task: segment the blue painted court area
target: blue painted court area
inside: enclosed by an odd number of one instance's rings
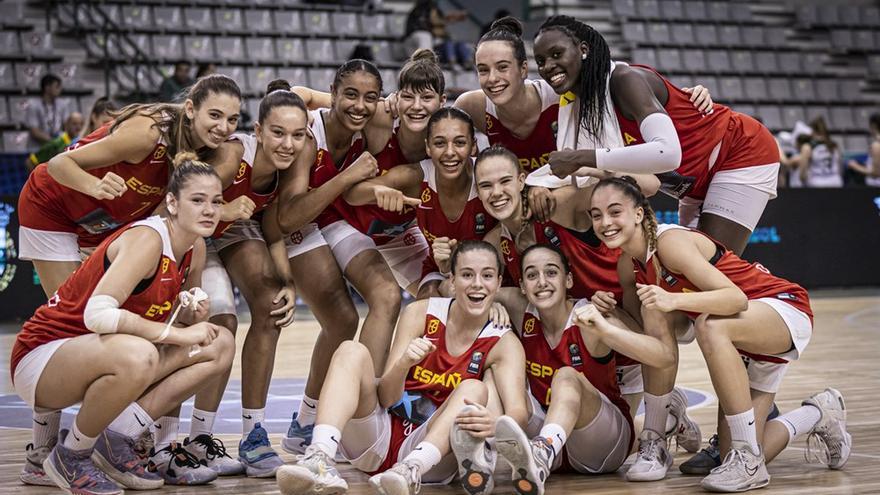
[[[271,433],[285,433],[290,422],[291,414],[298,409],[306,381],[300,377],[295,379],[273,379],[269,390],[264,427]],[[231,380],[224,395],[215,425],[215,433],[241,434],[241,385],[239,380]],[[0,395],[0,428],[15,428],[30,429],[32,420],[30,408],[15,394]],[[713,395],[700,390],[681,387],[687,394],[689,408],[706,406],[715,400]],[[193,403],[192,399],[183,404],[181,415],[181,432],[184,436],[188,432]],[[62,418],[62,428],[68,427],[78,409],[78,405],[64,410]],[[639,409],[638,414],[644,413],[642,404]]]

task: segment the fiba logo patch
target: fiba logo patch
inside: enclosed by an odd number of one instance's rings
[[[577,344],[571,343],[568,348],[571,364],[574,367],[579,367],[583,364],[581,355],[580,350]]]
[[[474,218],[475,220],[475,228],[474,230],[476,235],[481,235],[485,234],[486,230],[485,215],[482,213],[477,213]]]
[[[558,123],[557,121],[553,121],[551,124],[551,127],[554,138],[555,140],[558,136]]]
[[[470,362],[466,371],[470,374],[474,374],[475,375],[479,373],[481,361],[482,363],[483,353],[479,351],[475,351],[472,355]]]
[[[428,324],[426,332],[428,335],[432,335],[436,333],[438,331],[439,327],[439,320],[435,319],[432,319]]]

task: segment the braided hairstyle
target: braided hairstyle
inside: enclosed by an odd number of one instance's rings
[[[540,27],[536,37],[549,30],[556,30],[568,36],[575,46],[580,46],[582,42],[588,46],[589,52],[586,59],[582,61],[579,72],[578,82],[573,91],[578,95],[579,106],[578,113],[581,127],[587,130],[590,136],[597,141],[602,137],[604,129],[604,119],[606,108],[606,94],[608,78],[611,67],[610,49],[601,34],[590,26],[572,17],[564,15],[556,15],[547,19]]]
[[[495,144],[480,151],[477,156],[474,165],[474,176],[476,177],[477,170],[480,164],[485,160],[489,158],[497,157],[505,159],[509,161],[516,171],[517,175],[525,173],[517,156],[507,148],[499,144]],[[521,193],[521,207],[522,215],[524,219],[528,217],[528,187],[524,187]]]
[[[658,228],[658,224],[656,216],[647,198],[642,192],[638,184],[635,179],[629,176],[602,178],[594,187],[592,195],[595,195],[596,191],[604,187],[612,187],[619,191],[632,201],[636,209],[640,207],[645,211],[641,225],[648,247],[649,252],[657,253],[658,245],[658,239],[657,234]],[[661,279],[661,273],[662,269],[659,258],[656,254],[654,257],[654,266],[658,283]]]

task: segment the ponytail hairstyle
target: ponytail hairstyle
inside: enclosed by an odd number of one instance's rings
[[[335,90],[339,89],[343,79],[349,75],[356,72],[365,72],[371,74],[376,78],[379,88],[379,92],[382,93],[383,84],[381,75],[377,67],[372,62],[362,59],[350,59],[338,68],[335,74],[333,82],[333,89]]]
[[[655,253],[654,260],[654,265],[657,281],[662,280],[661,274],[662,268],[659,257],[657,254],[658,246],[657,234],[658,226],[656,216],[647,198],[642,192],[638,184],[635,179],[629,176],[603,178],[594,186],[593,193],[604,187],[612,187],[622,193],[633,202],[635,208],[641,207],[644,213],[641,225],[644,235],[648,245],[648,251]]]
[[[115,121],[108,132],[113,132],[121,123],[135,115],[142,115],[152,118],[154,122],[153,126],[159,130],[167,147],[167,156],[175,156],[180,152],[196,152],[192,139],[190,128],[192,123],[185,113],[183,104],[167,103],[157,103],[153,104],[133,104],[125,107],[115,114]],[[192,100],[194,108],[199,108],[211,94],[216,94],[228,95],[241,100],[241,91],[236,82],[228,76],[220,74],[211,74],[201,78],[192,86],[183,93],[187,100]],[[211,155],[210,150],[203,155]]]
[[[484,42],[493,41],[503,41],[511,44],[517,63],[521,65],[527,61],[527,57],[524,43],[522,39],[523,29],[522,23],[514,17],[510,16],[506,16],[494,21],[491,25],[490,30],[483,35],[477,43],[477,47]]]
[[[813,131],[813,138],[818,138],[817,140],[823,144],[825,144],[829,151],[833,153],[837,150],[838,146],[836,142],[831,139],[827,124],[823,116],[818,116],[810,122],[810,126]]]
[[[477,156],[474,165],[474,175],[476,176],[477,169],[480,163],[486,159],[496,157],[506,159],[511,162],[516,171],[517,175],[525,173],[517,156],[511,151],[505,147],[499,144],[495,144],[480,151]],[[528,186],[522,189],[521,194],[521,210],[524,220],[528,215]]]
[[[290,83],[283,79],[277,79],[270,82],[267,87],[266,94],[262,99],[259,106],[257,121],[262,125],[268,116],[274,108],[287,106],[298,108],[308,115],[308,110],[304,102],[300,96],[292,92]]]
[[[560,260],[564,275],[567,275],[571,273],[570,264],[567,257],[560,248],[552,244],[547,243],[543,244],[535,244],[525,249],[521,254],[519,258],[520,267],[520,273],[523,273],[524,269],[524,261],[528,254],[539,249],[543,249],[555,253]]]
[[[214,168],[199,159],[195,152],[179,152],[174,156],[173,163],[174,167],[167,188],[167,193],[178,199],[180,198],[180,192],[186,185],[191,176],[207,176],[214,177],[220,182],[220,178]]]
[[[118,110],[118,106],[107,96],[104,96],[97,99],[94,103],[85,126],[80,134],[80,138],[86,136],[98,128],[93,126],[92,122],[94,118],[103,114],[113,115]]]
[[[427,126],[427,135],[430,139],[434,126],[440,121],[446,119],[458,120],[464,122],[468,125],[470,139],[472,143],[475,141],[475,133],[473,121],[469,115],[459,108],[450,106],[441,108],[430,116]]]
[[[439,95],[443,95],[445,90],[445,77],[439,63],[437,55],[430,49],[422,48],[415,51],[401,69],[398,76],[398,88],[406,88],[410,89],[414,92],[420,92],[429,89],[433,90]]]
[[[606,96],[608,77],[611,67],[610,49],[601,34],[588,25],[572,17],[564,15],[556,15],[547,19],[540,27],[536,37],[549,30],[556,30],[568,36],[577,48],[583,43],[587,45],[589,49],[586,59],[582,60],[577,88],[575,92],[578,96],[580,126],[586,130],[593,139],[598,140],[603,136],[605,112],[609,110],[606,106]]]
[[[454,275],[459,256],[465,252],[484,250],[492,253],[496,263],[497,272],[499,277],[501,276],[502,262],[497,249],[491,244],[482,240],[465,240],[459,242],[451,254],[450,263],[451,273]]]

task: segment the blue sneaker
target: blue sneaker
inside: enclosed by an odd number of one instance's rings
[[[52,450],[43,463],[43,467],[47,476],[59,487],[68,493],[75,493],[79,495],[123,495],[123,490],[102,471],[95,466],[91,459],[92,449],[77,451],[66,448],[60,441]]]
[[[301,426],[298,421],[298,413],[294,412],[292,416],[292,420],[286,436],[282,440],[281,444],[284,451],[292,454],[301,455],[305,453],[306,449],[311,443],[314,425]]]
[[[283,461],[278,454],[271,446],[266,430],[262,428],[260,423],[257,423],[252,431],[239,443],[239,459],[245,467],[247,477],[264,478],[274,477],[278,468],[283,465]]]
[[[160,488],[164,483],[163,478],[154,472],[147,471],[136,451],[136,440],[108,429],[103,431],[99,436],[92,454],[92,461],[111,478],[123,487],[135,490],[150,490]]]

